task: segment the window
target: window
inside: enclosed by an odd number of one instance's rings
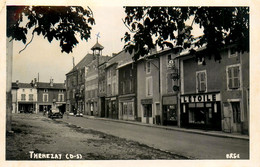
[[[234,47],[232,48],[230,48],[229,51],[228,56],[229,58],[236,57],[237,57],[238,53]]]
[[[124,69],[123,73],[123,77],[124,79],[126,75],[126,71]]]
[[[112,92],[113,95],[116,94],[116,83],[113,83],[113,94]]]
[[[171,57],[171,55],[168,55],[167,62],[170,63]]]
[[[146,72],[148,75],[151,71],[151,63],[152,62],[148,61],[146,63]]]
[[[133,82],[131,78],[129,81],[129,90],[131,94],[133,91],[133,86],[132,82]]]
[[[26,94],[21,94],[21,100],[26,100]]]
[[[167,76],[167,92],[172,92],[173,90],[173,81],[171,73],[168,73]]]
[[[48,89],[44,89],[44,92],[48,92]]]
[[[230,65],[232,66],[228,66],[227,69],[227,81],[228,89],[236,89],[240,88],[240,66],[238,65]]]
[[[202,58],[198,58],[198,65],[202,65],[205,60],[205,58],[203,56]]]
[[[114,67],[113,72],[113,76],[116,76],[116,67]]]
[[[67,99],[70,99],[70,91],[67,91]]]
[[[59,94],[58,97],[58,101],[60,102],[64,101],[64,94]]]
[[[233,115],[233,123],[241,123],[241,115],[240,106],[240,102],[231,102],[231,104]]]
[[[33,100],[33,94],[29,94],[29,99],[30,101]]]
[[[121,82],[122,88],[122,94],[125,94],[125,82],[123,81]]]
[[[111,94],[111,86],[112,85],[108,84],[108,94]]]
[[[43,94],[43,102],[48,102],[48,94]]]
[[[126,115],[127,115],[127,103],[123,103],[123,114]]]
[[[153,95],[152,91],[153,93],[152,86],[152,77],[147,77],[146,80],[146,96],[152,96]]]
[[[196,72],[196,77],[197,85],[196,83],[197,88],[197,92],[206,92],[207,90],[207,81],[206,70],[202,71]]]
[[[128,102],[127,106],[128,114],[129,115],[133,115],[133,103],[132,102]]]

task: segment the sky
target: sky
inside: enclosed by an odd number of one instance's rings
[[[69,54],[65,53],[61,53],[61,49],[59,45],[59,42],[54,39],[51,44],[42,36],[34,35],[33,41],[28,45],[26,49],[19,54],[19,51],[23,49],[26,45],[19,41],[14,41],[13,46],[13,73],[12,80],[14,83],[17,79],[20,82],[30,82],[34,78],[38,78],[38,72],[39,74],[39,82],[49,82],[51,77],[54,81],[59,83],[63,82],[66,78],[65,74],[69,72],[72,68],[73,64],[72,57],[76,58],[75,59],[75,65],[88,53],[92,53],[91,48],[96,42],[96,34],[100,33],[99,43],[104,46],[103,55],[107,55],[111,56],[113,52],[114,53],[118,53],[123,49],[124,43],[121,39],[128,30],[123,23],[122,20],[125,16],[124,10],[122,6],[90,6],[91,10],[93,11],[96,24],[92,26],[91,37],[88,41],[81,41],[78,37],[79,44],[74,48],[72,53]],[[31,37],[29,34],[26,41],[30,41]]]
[[[96,25],[92,26],[91,37],[88,41],[83,41],[78,38],[79,43],[75,48],[74,46],[73,52],[69,54],[65,53],[61,53],[61,49],[58,42],[54,39],[51,44],[42,36],[34,35],[33,41],[29,44],[25,50],[19,53],[25,46],[21,41],[14,41],[13,49],[13,73],[12,80],[14,83],[17,79],[20,82],[31,82],[34,78],[38,78],[39,73],[39,82],[49,82],[51,78],[56,82],[60,83],[64,82],[66,78],[66,74],[72,69],[73,65],[73,56],[76,64],[88,53],[92,53],[91,48],[97,41],[96,34],[100,33],[99,43],[104,47],[102,54],[106,56],[110,56],[114,53],[120,52],[124,48],[124,43],[121,39],[128,30],[128,29],[124,24],[122,20],[126,15],[123,6],[119,5],[108,5],[104,6],[100,5],[89,5],[94,14],[95,24]],[[202,30],[197,26],[199,25],[194,24],[192,34],[196,36],[202,35]],[[186,22],[187,25],[191,25],[192,19]],[[30,41],[31,37],[28,32],[27,41]],[[87,8],[87,5],[82,7]]]

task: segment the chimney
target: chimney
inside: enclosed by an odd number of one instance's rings
[[[50,79],[50,86],[53,86],[53,79]]]
[[[112,57],[116,56],[118,54],[116,53],[112,53]]]
[[[37,80],[38,79],[34,78],[34,85],[36,88],[37,84]]]

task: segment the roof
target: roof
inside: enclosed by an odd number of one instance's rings
[[[53,83],[53,86],[51,86],[49,82],[38,82],[37,84],[37,88],[50,89],[66,89],[65,84],[63,83]]]
[[[97,42],[91,49],[92,50],[103,50],[104,48],[102,45]]]
[[[15,82],[12,83],[12,87],[13,89],[24,88],[35,88],[29,83],[18,83],[18,84]]]
[[[92,62],[93,58],[93,54],[90,54],[88,53],[76,66],[67,73],[68,74],[72,72],[77,70],[78,69],[82,68]]]
[[[18,89],[19,87],[16,82],[13,83],[12,81],[12,89]]]
[[[133,57],[134,53],[130,54],[129,52],[125,52],[125,50],[122,51],[117,54],[119,55],[116,55],[114,60],[112,60],[118,63],[118,68],[133,62]],[[110,62],[110,61],[111,60],[107,61]]]

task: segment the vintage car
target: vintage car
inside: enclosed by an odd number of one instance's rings
[[[83,117],[83,113],[79,111],[74,115],[77,117]]]
[[[51,109],[48,113],[48,117],[52,119],[55,118],[63,118],[63,114],[58,110],[60,109]]]

